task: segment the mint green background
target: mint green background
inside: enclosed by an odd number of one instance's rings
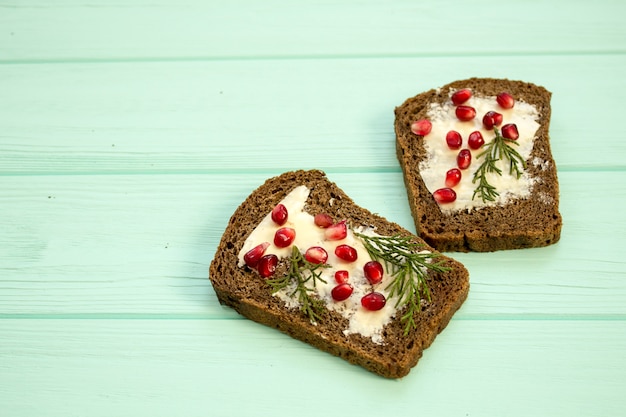
[[[71,1],[0,0],[0,416],[277,416],[360,415],[515,416],[620,416],[626,413],[626,269],[624,253],[626,186],[624,111],[626,52],[625,1],[357,1],[213,1],[199,0]],[[295,168],[319,168],[362,205],[414,231],[394,147],[393,108],[419,92],[470,76],[505,77],[539,83],[553,92],[552,148],[559,170],[564,226],[561,243],[547,248],[480,254],[452,254],[471,271],[470,297],[409,376],[399,381],[386,380],[246,319],[219,305],[207,278],[209,265],[226,222],[239,203],[268,177]]]

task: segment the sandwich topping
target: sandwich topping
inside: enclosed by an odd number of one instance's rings
[[[345,218],[337,221],[324,212],[313,216],[303,210],[310,191],[305,185],[294,189],[267,215],[248,237],[239,253],[239,267],[247,267],[257,271],[260,276],[266,280],[274,295],[283,301],[288,308],[298,308],[314,323],[320,322],[323,308],[339,313],[350,322],[344,334],[360,334],[379,344],[383,343],[382,329],[401,311],[406,335],[415,325],[413,317],[430,298],[430,293],[426,284],[426,276],[430,270],[443,272],[447,269],[435,260],[438,255],[425,250],[407,237],[397,236],[387,237],[376,234],[373,228],[366,226],[351,227]],[[276,274],[278,263],[285,259],[287,271],[284,275]]]
[[[443,212],[451,212],[504,204],[513,199],[529,197],[536,179],[527,174],[526,163],[530,156],[539,125],[537,121],[539,117],[536,107],[521,100],[516,100],[509,93],[503,92],[494,97],[482,97],[474,95],[470,89],[461,89],[451,92],[449,100],[443,103],[432,103],[427,113],[427,118],[416,121],[411,125],[412,133],[423,136],[427,157],[419,165],[420,173],[425,184]]]

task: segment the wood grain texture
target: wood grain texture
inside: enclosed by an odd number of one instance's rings
[[[0,246],[0,258],[13,260],[0,270],[5,278],[0,284],[1,313],[39,316],[43,314],[82,316],[103,315],[195,315],[206,317],[235,316],[219,306],[207,278],[208,266],[230,216],[247,195],[265,180],[266,173],[240,174],[53,176],[0,176],[2,216],[0,222],[6,244]],[[472,288],[466,307],[457,315],[470,317],[522,315],[526,314],[540,317],[567,316],[626,318],[626,263],[621,255],[626,225],[613,222],[613,214],[626,204],[626,190],[614,190],[614,181],[626,181],[625,172],[565,172],[560,175],[562,194],[561,208],[565,224],[561,243],[547,248],[479,254],[452,254],[470,270]],[[400,173],[329,173],[329,178],[338,184],[359,204],[415,231]],[[612,194],[612,200],[586,199],[588,190],[593,188],[600,195]],[[603,245],[589,245],[601,241]]]
[[[623,0],[562,1],[462,2],[362,1],[328,2],[160,0],[0,1],[0,414],[10,416],[197,416],[319,415],[319,406],[302,406],[320,398],[326,415],[355,415],[383,409],[389,415],[493,416],[622,416],[625,408],[626,263],[623,253],[626,224],[620,216],[626,203],[626,144],[620,127],[626,58]],[[246,319],[219,305],[207,278],[208,266],[229,217],[241,201],[268,177],[290,169],[321,168],[358,203],[414,231],[393,143],[393,108],[416,93],[470,76],[503,77],[534,82],[553,91],[551,141],[559,172],[564,226],[560,243],[546,248],[481,254],[451,254],[470,270],[471,287],[468,300],[407,378],[389,382]]]
[[[131,3],[114,3],[104,0],[88,0],[79,2],[57,1],[51,4],[28,0],[4,5],[0,20],[0,50],[4,50],[3,61],[32,61],[156,59],[239,58],[253,59],[261,57],[280,58],[303,57],[435,55],[484,55],[537,54],[624,52],[622,20],[626,7],[620,0],[606,0],[592,3],[580,0],[566,2],[532,0],[507,2],[506,6],[496,8],[489,0],[477,0],[470,3],[448,0],[425,4],[406,0],[390,2],[350,0],[337,4],[319,0],[294,3],[281,0],[270,0],[259,3],[252,0],[237,0],[224,4],[199,0],[171,1],[136,0]]]
[[[190,416],[252,416],[298,412],[301,416],[319,416],[319,406],[301,406],[319,397],[332,415],[359,414],[382,408],[392,415],[412,415],[418,406],[422,413],[441,415],[620,415],[626,403],[622,393],[625,362],[619,361],[610,366],[597,366],[603,358],[618,358],[626,348],[626,321],[464,321],[454,320],[425,353],[412,376],[399,381],[385,380],[273,330],[248,321],[198,320],[2,320],[0,330],[9,342],[0,345],[0,354],[12,360],[1,364],[0,393],[12,393],[3,397],[3,405],[17,415],[67,416],[87,413],[92,416],[129,415],[167,416],[180,413]],[[454,394],[454,401],[432,401],[442,396],[441,390]],[[589,346],[594,346],[594,355],[589,354]],[[314,394],[311,386],[322,387]]]
[[[310,60],[275,61],[271,60],[246,61],[25,65],[0,65],[0,91],[4,92],[0,106],[0,172],[12,174],[211,172],[239,172],[246,170],[278,171],[303,168],[367,170],[399,170],[394,150],[393,109],[409,97],[453,80],[475,75],[521,79],[543,85],[553,92],[551,134],[553,152],[561,170],[625,167],[626,145],[611,123],[581,123],[585,120],[620,120],[621,98],[613,90],[626,90],[626,80],[621,75],[626,55],[585,56],[575,55],[555,57],[431,57],[427,58]],[[586,152],[590,142],[612,152]],[[280,150],[280,157],[263,153],[267,148]],[[602,106],[581,105],[589,102],[607,104]],[[336,158],[327,157],[331,149]]]

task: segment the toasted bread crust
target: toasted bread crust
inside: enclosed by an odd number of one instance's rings
[[[559,210],[559,189],[556,167],[550,148],[549,129],[551,110],[550,103],[551,93],[544,88],[527,82],[485,78],[471,78],[450,83],[438,89],[433,89],[408,99],[395,110],[395,125],[397,157],[402,167],[409,203],[418,234],[429,244],[440,251],[490,251],[547,246],[559,241],[562,224],[562,219]],[[450,91],[467,87],[483,96],[494,96],[506,90],[516,98],[536,106],[540,116],[539,122],[540,126],[528,162],[537,158],[546,162],[540,166],[528,163],[527,168],[531,176],[539,180],[534,184],[530,198],[514,200],[503,206],[489,207],[450,214],[443,213],[422,180],[418,166],[427,156],[423,143],[424,137],[413,134],[409,128],[412,122],[426,117],[430,103],[442,103],[449,99]]]
[[[210,267],[210,279],[220,303],[231,307],[247,318],[277,329],[293,337],[387,378],[399,378],[405,375],[416,365],[424,350],[432,343],[438,333],[443,330],[466,298],[469,290],[469,276],[467,271],[460,263],[442,255],[441,260],[452,269],[446,273],[430,273],[428,281],[432,299],[416,317],[417,328],[403,336],[404,325],[396,319],[384,327],[384,345],[380,345],[358,334],[344,335],[343,330],[347,328],[347,320],[337,313],[325,310],[320,321],[314,326],[298,309],[288,309],[281,300],[273,296],[267,283],[255,272],[245,267],[238,267],[238,254],[247,237],[267,213],[295,187],[303,184],[312,190],[304,210],[313,215],[324,211],[336,219],[347,219],[351,225],[372,225],[381,235],[412,235],[408,231],[397,225],[356,205],[341,189],[327,179],[323,172],[314,170],[289,172],[268,180],[250,195],[237,209],[229,221]]]

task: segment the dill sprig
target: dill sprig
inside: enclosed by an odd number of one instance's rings
[[[400,320],[405,323],[404,335],[416,326],[413,315],[421,310],[421,300],[431,301],[431,294],[427,284],[428,271],[447,272],[451,268],[443,266],[443,262],[432,262],[441,255],[435,253],[422,251],[424,245],[415,242],[408,236],[395,235],[390,237],[382,236],[370,236],[354,232],[355,235],[362,239],[364,246],[372,259],[381,262],[392,279],[385,289],[389,291],[389,298],[397,296],[396,308],[408,307]]]
[[[267,280],[268,284],[273,288],[273,294],[289,286],[291,282],[295,282],[295,290],[288,296],[292,297],[296,296],[300,304],[300,310],[309,318],[312,323],[316,323],[320,318],[320,314],[324,308],[324,302],[318,298],[311,296],[316,284],[316,280],[327,283],[321,276],[320,268],[325,268],[330,266],[326,264],[315,264],[307,261],[296,246],[293,247],[289,263],[288,273],[280,277]],[[311,281],[312,287],[308,285]]]
[[[521,171],[526,168],[526,163],[524,159],[510,144],[520,145],[516,141],[509,139],[503,137],[497,127],[494,127],[495,137],[492,141],[487,144],[483,145],[484,150],[476,157],[478,159],[484,156],[484,160],[476,171],[472,180],[472,184],[478,181],[478,185],[474,191],[472,199],[478,194],[483,201],[494,201],[499,194],[494,186],[490,184],[487,179],[487,174],[492,173],[502,175],[502,170],[496,164],[497,161],[505,159],[509,161],[509,174],[514,175],[519,179],[523,173]],[[520,164],[523,169],[520,170]]]

